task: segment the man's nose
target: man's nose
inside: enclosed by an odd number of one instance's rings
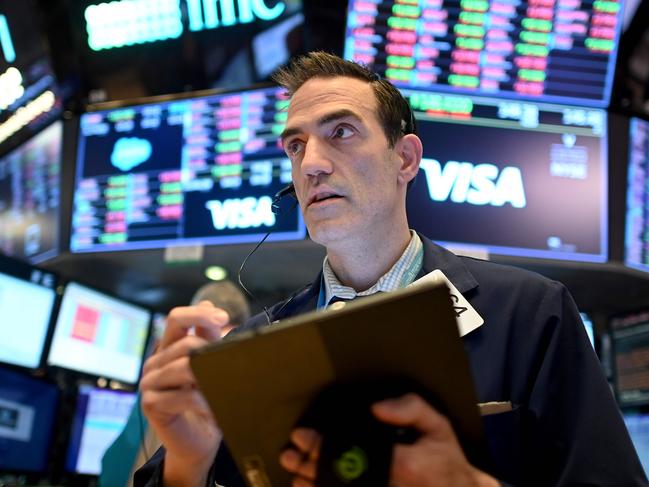
[[[304,176],[317,176],[321,174],[331,174],[333,167],[325,142],[314,137],[311,137],[307,142],[304,148],[304,155],[301,164],[301,171]]]

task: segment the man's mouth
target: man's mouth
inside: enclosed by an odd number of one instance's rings
[[[325,192],[320,192],[310,197],[308,205],[309,206],[313,204],[320,203],[328,200],[339,199],[343,197],[335,192],[327,191],[323,191]]]

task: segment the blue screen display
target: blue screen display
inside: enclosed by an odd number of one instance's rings
[[[28,368],[36,368],[40,366],[47,335],[52,320],[56,297],[57,277],[51,273],[10,258],[0,256],[0,362]]]
[[[481,250],[494,254],[581,261],[604,262],[608,258],[607,225],[607,118],[604,110],[496,99],[471,97],[403,90],[414,110],[423,146],[423,158],[416,184],[409,190],[407,209],[410,226],[444,245]]]
[[[649,122],[635,118],[630,121],[629,155],[625,239],[625,261],[627,265],[636,269],[649,272],[649,138]]]
[[[101,461],[105,452],[120,434],[126,423],[137,398],[136,393],[95,388],[88,386],[81,386],[78,394],[76,411],[73,422],[65,469],[72,472],[91,475],[98,475],[101,471]]]
[[[0,470],[7,470],[17,472],[40,472],[46,470],[51,439],[55,424],[56,412],[58,405],[58,389],[52,384],[0,368]]]
[[[278,87],[255,90],[122,108],[85,114],[81,118],[75,197],[70,248],[74,252],[163,247],[171,243],[226,244],[258,241],[267,231],[272,230],[271,240],[303,239],[307,233],[298,211],[277,217],[271,210],[272,196],[291,181],[291,166],[278,141],[285,122],[287,102]]]

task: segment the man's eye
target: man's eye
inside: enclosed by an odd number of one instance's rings
[[[351,137],[354,133],[354,131],[349,127],[344,126],[340,126],[335,129],[333,136],[335,138],[345,139]]]
[[[292,156],[296,155],[300,153],[302,149],[302,145],[300,142],[296,141],[292,141],[288,143],[287,143],[285,147],[285,149],[286,153],[290,156]]]

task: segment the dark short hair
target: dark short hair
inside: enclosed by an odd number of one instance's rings
[[[273,75],[273,79],[287,90],[288,96],[292,97],[301,86],[312,78],[330,78],[342,76],[361,80],[371,84],[377,103],[377,117],[382,126],[390,147],[393,147],[396,142],[402,135],[416,132],[414,118],[408,102],[392,84],[375,73],[365,66],[351,61],[344,60],[337,56],[321,51],[316,51],[294,59],[288,66],[279,70]]]

